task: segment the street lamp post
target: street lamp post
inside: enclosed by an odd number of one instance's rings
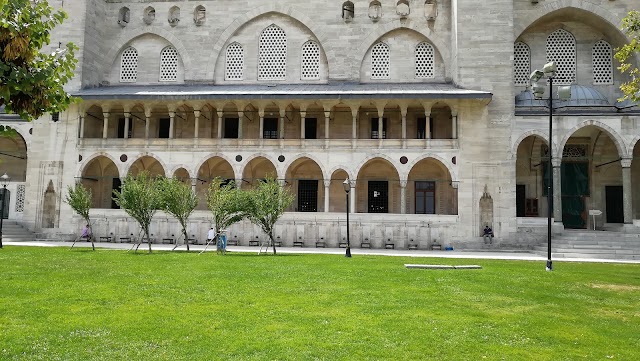
[[[5,205],[6,199],[7,187],[11,178],[6,174],[8,173],[4,173],[0,178],[1,185],[3,186],[2,202],[0,206],[0,248],[3,248],[2,239],[3,236],[2,233],[4,215]]]
[[[541,99],[545,92],[545,86],[536,83],[546,75],[549,81],[549,88],[550,90],[548,99],[549,117],[548,163],[547,170],[548,171],[547,204],[548,202],[547,237],[548,244],[546,270],[551,271],[553,270],[551,254],[552,244],[552,224],[553,202],[553,165],[552,161],[553,155],[552,149],[553,131],[553,81],[557,70],[555,62],[550,62],[545,64],[542,71],[536,70],[531,74],[530,78],[533,94],[536,99]],[[558,95],[561,100],[570,99],[570,86],[558,87]]]
[[[347,243],[346,248],[346,252],[345,257],[351,258],[350,244],[349,227],[349,221],[350,205],[349,194],[351,189],[351,185],[348,177],[343,183],[343,188],[345,192],[346,196],[346,221],[347,225],[346,232],[346,239]]]

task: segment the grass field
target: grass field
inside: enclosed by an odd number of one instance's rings
[[[402,258],[398,257],[313,255],[202,254],[180,252],[132,253],[117,251],[56,248],[6,247],[0,251],[0,360],[205,360],[228,359],[253,360],[623,360],[640,360],[640,265],[570,263],[554,262],[555,272],[544,272],[544,262]],[[479,264],[483,270],[408,270],[403,263],[454,264]]]

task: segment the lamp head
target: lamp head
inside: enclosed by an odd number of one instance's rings
[[[535,70],[530,76],[530,81],[531,83],[535,83],[539,81],[544,75],[544,72],[543,72],[539,70]]]
[[[553,75],[555,74],[557,70],[556,63],[552,61],[544,65],[543,70],[544,73]]]
[[[344,191],[347,193],[351,192],[350,191],[351,186],[349,178],[348,178],[342,183]]]
[[[571,99],[571,86],[559,86],[557,91],[558,93],[558,98],[561,100],[567,100]]]
[[[542,98],[543,97],[546,90],[544,85],[542,85],[535,83],[532,87],[532,92],[535,98],[538,99]]]
[[[11,177],[6,173],[5,173],[1,176],[0,177],[0,183],[3,187],[7,187],[10,181]]]

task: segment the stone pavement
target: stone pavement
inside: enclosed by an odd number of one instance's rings
[[[351,252],[354,257],[366,255],[414,257],[437,258],[466,259],[493,259],[539,261],[544,265],[547,257],[524,251],[475,251],[457,250],[451,251],[372,249],[351,248]],[[321,248],[277,247],[277,252],[287,254],[327,254],[344,255],[345,248]],[[4,242],[4,246],[28,246],[51,247],[70,247],[73,242],[41,241],[32,241],[12,242]],[[552,259],[554,263],[563,262],[583,262],[640,264],[640,260],[616,260],[581,258],[560,258]],[[95,247],[101,249],[128,250],[132,248],[132,243],[114,243],[96,242]],[[258,253],[259,247],[253,246],[227,246],[227,252],[253,252]],[[152,244],[152,251],[171,251],[175,245],[168,244]],[[199,252],[204,249],[205,245],[190,245],[190,251]],[[75,247],[82,248],[92,247],[89,242],[77,242]],[[148,245],[143,243],[138,251],[146,253]],[[214,243],[208,247],[207,252],[215,252],[216,248]],[[175,251],[186,251],[186,246],[182,245]]]

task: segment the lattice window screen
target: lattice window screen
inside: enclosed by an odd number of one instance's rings
[[[123,51],[121,58],[120,82],[136,82],[137,78],[138,52],[134,47],[129,47]]]
[[[17,186],[15,209],[16,212],[24,212],[25,194],[26,187],[22,184]]]
[[[612,49],[609,43],[601,39],[600,41],[596,42],[593,48],[592,54],[593,62],[593,70],[594,84],[613,84],[613,74],[612,53]]]
[[[383,43],[379,43],[374,45],[371,52],[371,79],[385,79],[389,78],[390,74],[390,54],[389,47]]]
[[[320,50],[319,45],[313,41],[309,41],[302,45],[301,68],[301,79],[319,79],[320,75],[319,69],[320,63]]]
[[[514,45],[514,81],[515,85],[529,85],[529,78],[531,73],[530,58],[530,50],[527,44],[520,42],[516,42]]]
[[[244,50],[242,46],[238,43],[231,43],[227,48],[226,56],[225,73],[225,80],[243,80],[244,60]]]
[[[571,84],[575,82],[576,74],[576,44],[574,36],[565,30],[559,29],[550,34],[547,39],[546,46],[546,56],[548,62],[552,61],[556,62],[557,70],[555,81],[558,84]]]
[[[424,42],[417,45],[415,49],[415,70],[416,78],[422,78],[420,79],[430,78],[434,78],[434,50],[432,45]]]
[[[162,50],[161,54],[160,65],[160,81],[177,81],[178,63],[178,52],[174,47],[170,46]]]
[[[286,76],[287,39],[284,30],[275,25],[270,25],[260,34],[259,47],[258,80],[284,80]]]

